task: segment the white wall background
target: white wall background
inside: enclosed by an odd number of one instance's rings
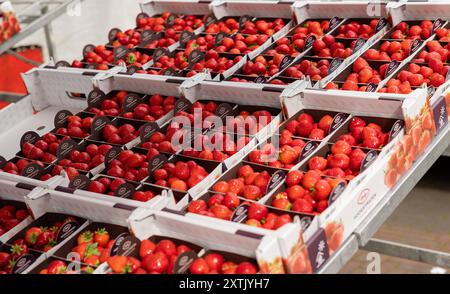
[[[55,59],[70,61],[81,58],[81,53],[84,46],[90,43],[98,45],[107,43],[107,34],[111,28],[116,27],[123,29],[133,28],[135,24],[135,17],[140,11],[139,3],[146,0],[82,0],[81,5],[80,16],[71,16],[70,13],[65,13],[51,23],[52,38],[55,50]],[[42,29],[20,43],[19,45],[40,45],[45,47],[45,37]],[[45,56],[48,56],[47,52],[45,48]],[[17,10],[21,9],[18,5]],[[14,0],[12,1],[14,6]]]

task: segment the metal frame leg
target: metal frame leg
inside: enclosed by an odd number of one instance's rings
[[[408,245],[384,240],[376,239],[372,239],[361,249],[373,252],[377,252],[381,254],[392,256],[433,265],[448,268],[450,268],[450,253],[448,253],[417,247]]]
[[[52,40],[51,37],[51,23],[49,23],[43,27],[44,32],[47,46],[48,50],[49,56],[55,58],[55,53]],[[44,6],[43,8],[42,6],[41,12],[44,16],[48,11],[48,6]]]

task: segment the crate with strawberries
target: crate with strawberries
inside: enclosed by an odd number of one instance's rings
[[[187,77],[189,78],[206,69],[211,72],[212,76],[214,77],[232,68],[244,59],[246,55],[240,55],[213,50],[209,50],[205,52],[200,51],[199,49],[188,48],[186,49],[178,49],[173,52],[167,52],[164,54],[153,60],[153,65],[147,70],[147,74],[176,76]]]
[[[186,266],[183,262],[183,257],[187,257],[189,261],[192,256],[196,257],[198,253],[202,250],[201,246],[196,245],[185,241],[172,238],[168,238],[161,236],[152,236],[149,238],[141,241],[137,238],[129,237],[133,244],[133,248],[127,252],[123,250],[119,247],[116,255],[112,256],[107,259],[107,266],[104,273],[115,274],[180,274],[186,271]]]
[[[83,190],[88,192],[131,200],[145,203],[150,201],[160,194],[161,196],[166,189],[154,185],[138,183],[125,180],[120,178],[116,178],[102,175],[97,175],[90,180],[85,178],[82,184],[76,185],[75,180],[71,182],[70,187],[74,189]],[[176,199],[182,199],[186,193],[179,193],[181,192],[172,191],[172,193]]]
[[[155,49],[160,48],[177,47],[181,32],[198,32],[204,28],[204,21],[206,16],[176,14],[167,11],[150,16],[146,13],[140,13],[136,18],[136,28],[123,31],[117,28],[111,29],[108,34],[108,43],[104,45],[86,45],[83,50],[83,60],[73,60],[71,66],[75,68],[90,68],[100,70],[107,70],[116,65],[124,64],[128,67],[134,67],[138,73],[145,73],[144,68],[148,68],[154,60]]]
[[[103,273],[110,274],[255,274],[260,271],[255,259],[227,252],[208,250],[201,246],[174,238],[170,238],[162,236],[152,236],[141,241],[136,238],[129,238],[133,244],[133,249],[125,252],[119,247],[118,254],[107,259],[107,266],[102,268]]]
[[[258,164],[267,165],[275,168],[290,169],[303,160],[312,154],[322,141],[332,134],[345,122],[349,115],[344,113],[330,112],[320,110],[304,109],[290,118],[281,125],[276,134],[261,144],[248,155],[249,161]]]
[[[130,49],[137,47],[141,47],[151,49],[170,47],[179,41],[181,33],[185,31],[188,32],[193,33],[203,27],[206,16],[190,15],[182,15],[169,12],[161,13],[163,14],[150,16],[146,13],[140,13],[136,19],[136,27],[132,29],[128,29],[124,31],[116,28],[112,29],[108,34],[109,44],[114,47],[125,46]]]
[[[53,213],[47,213],[37,219],[8,240],[0,248],[1,259],[0,268],[2,272],[10,274],[16,274],[25,273],[35,266],[37,262],[44,260],[48,254],[55,252],[69,238],[80,228],[85,225],[86,221],[82,218]]]
[[[286,36],[279,39],[273,44],[267,48],[259,55],[251,61],[247,61],[245,65],[227,80],[235,82],[267,82],[270,78],[286,68],[295,58],[305,51],[309,49],[305,47],[306,40],[312,35],[320,37],[327,33],[329,28],[329,20],[305,20],[303,23],[298,25],[287,33]],[[255,81],[258,76],[261,81]]]
[[[434,21],[430,20],[416,21],[402,21],[394,27],[378,42],[368,49],[359,57],[355,61],[352,65],[348,67],[331,82],[324,86],[327,89],[336,89],[356,91],[364,91],[373,92],[386,84],[386,88],[382,88],[379,92],[400,93],[407,94],[411,92],[411,87],[417,88],[425,82],[423,76],[418,75],[414,76],[406,73],[394,79],[386,80],[395,73],[398,73],[400,66],[410,73],[414,74],[418,74],[421,70],[420,66],[413,66],[413,72],[406,70],[409,66],[404,63],[409,61],[411,56],[416,56],[422,47],[435,36],[436,30],[443,26],[444,22],[439,19]],[[424,68],[423,72],[428,77],[435,72],[427,70],[430,68]],[[435,82],[434,78],[432,83],[438,86],[444,82]],[[425,53],[421,53],[423,57]]]
[[[448,51],[450,48],[448,42],[442,42],[438,41],[439,37],[436,32],[435,40],[431,40],[426,42],[419,52],[415,54],[414,59],[404,65],[398,70],[397,74],[387,81],[385,86],[379,90],[379,92],[408,94],[416,89],[425,85],[430,88],[435,89],[441,86],[448,80],[449,76],[450,61]]]
[[[387,26],[385,19],[342,19],[335,17],[325,20],[307,20],[292,30],[285,36],[279,39],[263,53],[252,62],[248,61],[242,70],[243,75],[254,75],[260,79],[243,79],[242,81],[253,81],[258,83],[289,84],[296,80],[309,76],[313,82],[321,80],[328,76],[338,69],[345,59],[349,58],[363,47],[368,39],[373,39],[376,34]],[[241,81],[241,76],[235,76],[230,81]],[[275,63],[274,67],[271,63]]]
[[[300,215],[290,212],[282,211],[276,207],[268,207],[262,204],[252,201],[240,196],[234,192],[218,193],[208,192],[208,193],[195,200],[191,201],[188,206],[184,209],[186,212],[233,222],[240,223],[255,227],[259,227],[270,230],[276,230],[288,223],[292,223],[296,216],[300,217]]]
[[[0,170],[15,175],[20,175],[28,178],[37,179],[42,181],[46,181],[55,176],[60,175],[62,170],[64,170],[68,177],[72,178],[78,175],[81,172],[68,164],[63,166],[58,164],[58,160],[65,141],[69,139],[67,136],[62,139],[52,133],[48,133],[41,137],[36,132],[28,132],[23,135],[21,142],[21,151],[18,152],[15,157],[7,161],[2,162],[0,166]],[[81,140],[76,141],[70,140],[74,146],[78,144]]]

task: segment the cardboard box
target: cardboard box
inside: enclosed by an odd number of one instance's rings
[[[130,226],[133,233],[140,239],[146,239],[153,235],[163,236],[187,241],[198,245],[209,250],[218,251],[230,252],[257,260],[262,273],[284,273],[281,258],[281,254],[278,243],[278,236],[268,231],[234,223],[227,224],[222,221],[200,216],[186,217],[175,214],[163,212],[154,212],[141,210],[134,213],[130,218]],[[291,235],[295,235],[295,227],[287,225],[285,229]]]
[[[401,99],[397,100],[397,106],[403,114],[406,123],[405,136],[399,136],[384,149],[385,156],[379,156],[368,171],[351,182],[349,186],[331,206],[319,216],[320,228],[315,232],[306,232],[310,237],[305,239],[307,244],[311,244],[317,247],[320,242],[322,250],[318,252],[317,250],[309,251],[309,258],[314,271],[319,270],[329,257],[333,255],[343,242],[379,202],[396,183],[403,173],[411,168],[415,159],[424,151],[416,148],[410,141],[417,130],[418,124],[431,118],[431,112],[427,100],[427,91],[423,89],[410,94],[405,100]],[[424,149],[431,141],[434,136],[432,130],[428,130],[430,136],[419,135],[420,149]],[[398,161],[391,158],[399,159],[397,154],[404,154],[405,151],[409,154]]]

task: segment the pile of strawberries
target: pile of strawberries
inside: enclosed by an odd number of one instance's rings
[[[191,265],[189,271],[192,274],[227,274],[250,275],[254,275],[258,273],[258,267],[254,264],[250,262],[246,261],[240,263],[236,263],[231,261],[227,261],[222,254],[216,253],[209,253],[204,256],[195,260]]]
[[[124,91],[118,91],[113,97],[105,99],[100,103],[99,107],[90,107],[87,111],[93,113],[98,116],[105,116],[103,115],[112,116],[117,116],[120,114],[125,97],[129,94],[128,92]]]
[[[267,187],[272,176],[267,171],[259,172],[255,172],[250,165],[245,165],[240,167],[237,173],[237,178],[226,181],[220,181],[213,185],[212,192],[224,194],[230,192],[243,197],[249,200],[258,200],[267,193]]]
[[[194,187],[199,183],[205,179],[209,174],[204,168],[194,161],[190,161],[186,162],[180,160],[173,163],[167,163],[163,165],[160,169],[155,170],[152,174],[153,183],[158,186],[165,187],[179,191],[185,192]]]
[[[216,218],[226,220],[230,220],[234,210],[241,204],[241,201],[237,194],[232,192],[228,192],[224,194],[214,194],[206,201],[202,199],[191,201],[188,207],[188,212],[202,215]]]
[[[120,116],[129,119],[143,120],[149,122],[153,122],[159,119],[174,109],[175,101],[176,103],[176,98],[172,96],[164,97],[158,94],[155,94],[149,98],[148,104],[144,103],[138,104],[132,111],[124,113]]]
[[[286,178],[286,190],[273,196],[271,204],[274,207],[279,209],[301,213],[319,214],[328,208],[329,202],[329,198],[334,188],[344,180],[330,177],[323,177],[320,170],[316,170],[314,169],[304,173],[300,171],[291,171]]]
[[[287,214],[278,214],[269,211],[267,207],[261,204],[252,201],[248,208],[247,219],[245,224],[256,227],[263,228],[270,230],[276,230],[293,221],[291,215]]]
[[[29,215],[28,211],[25,209],[20,209],[13,205],[0,205],[0,237],[18,225],[22,221],[28,217]]]
[[[149,240],[143,240],[140,245],[138,258],[123,256],[117,256],[109,257],[107,260],[108,265],[112,271],[113,274],[174,274],[174,265],[179,255],[192,250],[191,248],[185,245],[178,245],[170,240],[165,239],[160,241],[156,244]]]

